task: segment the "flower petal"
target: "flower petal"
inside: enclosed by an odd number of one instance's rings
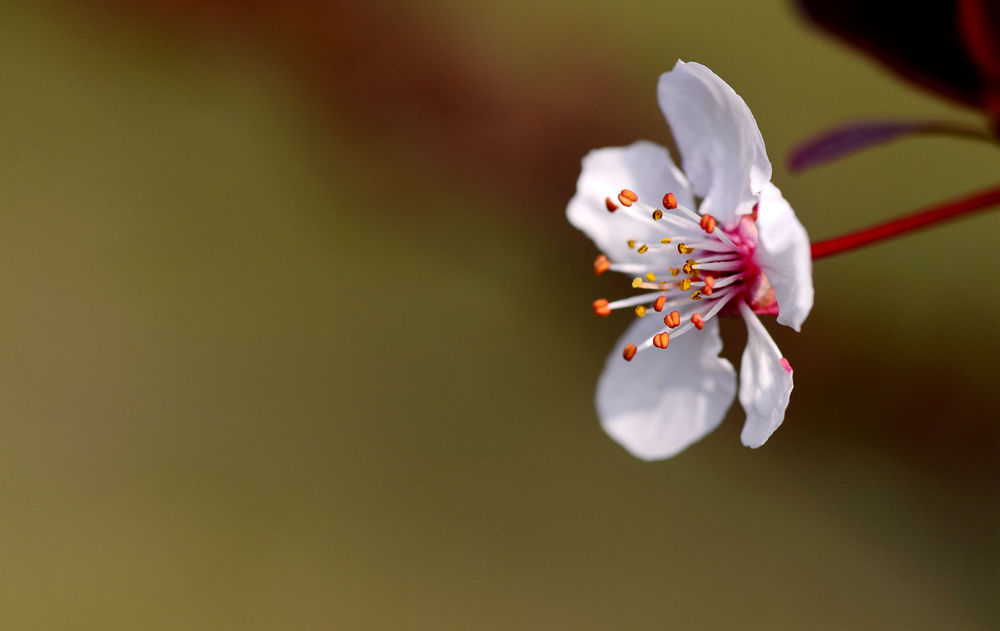
[[[741,435],[743,445],[754,448],[760,447],[782,423],[793,386],[792,369],[763,325],[749,307],[742,300],[738,305],[748,328],[748,340],[741,360],[739,399],[747,415]]]
[[[749,214],[757,200],[756,195],[771,176],[771,167],[759,129],[747,105],[725,82],[703,65],[678,61],[673,70],[660,76],[658,94],[660,106],[670,126],[681,155],[684,171],[691,182],[697,195],[704,198],[699,211],[712,214],[727,227],[734,226],[740,215]]]
[[[755,260],[767,276],[774,290],[778,305],[777,321],[798,331],[813,306],[814,292],[812,277],[811,248],[807,233],[790,206],[776,186],[768,182],[761,191],[756,224],[758,231],[758,247]]]
[[[663,236],[652,221],[641,221],[627,215],[622,209],[610,214],[605,205],[605,199],[611,197],[617,205],[617,194],[623,189],[633,190],[644,203],[658,207],[665,193],[672,192],[683,206],[693,204],[690,187],[684,175],[674,164],[665,148],[648,141],[638,141],[626,147],[613,147],[593,150],[582,159],[582,171],[577,183],[577,189],[567,208],[567,216],[570,222],[589,236],[600,250],[616,262],[649,261],[626,246],[627,241],[633,239],[640,242],[655,243]]]
[[[709,321],[703,331],[691,331],[670,344],[666,350],[651,348],[638,353],[631,362],[626,362],[620,354],[626,343],[639,343],[664,329],[658,318],[648,316],[633,323],[606,362],[597,390],[596,405],[602,426],[607,433],[633,455],[644,460],[669,458],[715,429],[722,420],[734,397],[736,387],[734,370],[729,361],[718,356],[722,346],[717,321]]]

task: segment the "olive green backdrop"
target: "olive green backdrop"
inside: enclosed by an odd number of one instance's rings
[[[356,32],[340,52],[365,81],[321,81],[345,70],[323,63],[303,72],[308,46],[291,53],[228,17],[190,18],[107,2],[88,9],[57,3],[0,3],[0,627],[20,629],[987,629],[998,625],[998,294],[1000,215],[985,215],[816,264],[816,306],[800,335],[767,323],[796,369],[796,388],[783,426],[760,451],[740,446],[738,405],[720,430],[670,462],[636,462],[600,431],[591,402],[600,367],[629,317],[592,318],[589,302],[628,288],[589,271],[595,249],[561,217],[583,152],[589,147],[670,138],[655,102],[655,79],[678,58],[706,63],[752,106],[775,165],[775,178],[815,239],[831,235],[995,182],[1000,151],[965,140],[923,139],[900,142],[806,174],[789,175],[782,158],[804,136],[854,116],[889,115],[980,120],[904,84],[803,24],[784,2],[446,2],[382,5],[391,32]],[[453,77],[418,99],[396,68],[398,34],[417,32],[440,51],[416,61]],[[729,357],[738,360],[744,334],[738,322],[724,322]],[[463,61],[457,71],[434,65],[449,57]]]

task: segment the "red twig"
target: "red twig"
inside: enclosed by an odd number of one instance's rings
[[[985,210],[1000,203],[1000,185],[989,189],[932,206],[877,225],[844,235],[812,243],[811,250],[813,260],[861,247],[865,245],[912,231],[969,213]]]

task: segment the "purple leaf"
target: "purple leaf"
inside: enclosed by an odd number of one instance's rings
[[[805,141],[792,150],[788,158],[789,170],[796,172],[824,164],[872,146],[889,142],[902,137],[914,134],[943,134],[994,140],[986,131],[965,124],[939,121],[914,121],[883,119],[859,121],[845,124],[819,134]]]

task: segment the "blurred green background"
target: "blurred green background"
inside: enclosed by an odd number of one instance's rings
[[[796,388],[784,425],[760,451],[741,447],[738,404],[720,430],[673,460],[650,464],[633,460],[599,429],[591,401],[598,371],[629,318],[593,319],[591,299],[628,292],[624,284],[589,271],[595,251],[562,217],[584,152],[593,147],[670,138],[655,101],[656,78],[679,58],[703,62],[729,82],[754,110],[775,165],[775,179],[815,239],[836,234],[995,182],[1000,162],[996,148],[960,140],[918,139],[880,148],[807,174],[789,176],[782,159],[799,139],[850,117],[876,115],[980,119],[912,88],[802,23],[787,2],[459,2],[355,4],[109,0],[90,4],[0,2],[0,627],[12,629],[986,629],[998,627],[1000,504],[997,355],[1000,215],[988,214],[816,264],[817,304],[801,335],[767,323],[796,369]],[[724,325],[728,356],[737,361],[745,333],[734,321]]]

